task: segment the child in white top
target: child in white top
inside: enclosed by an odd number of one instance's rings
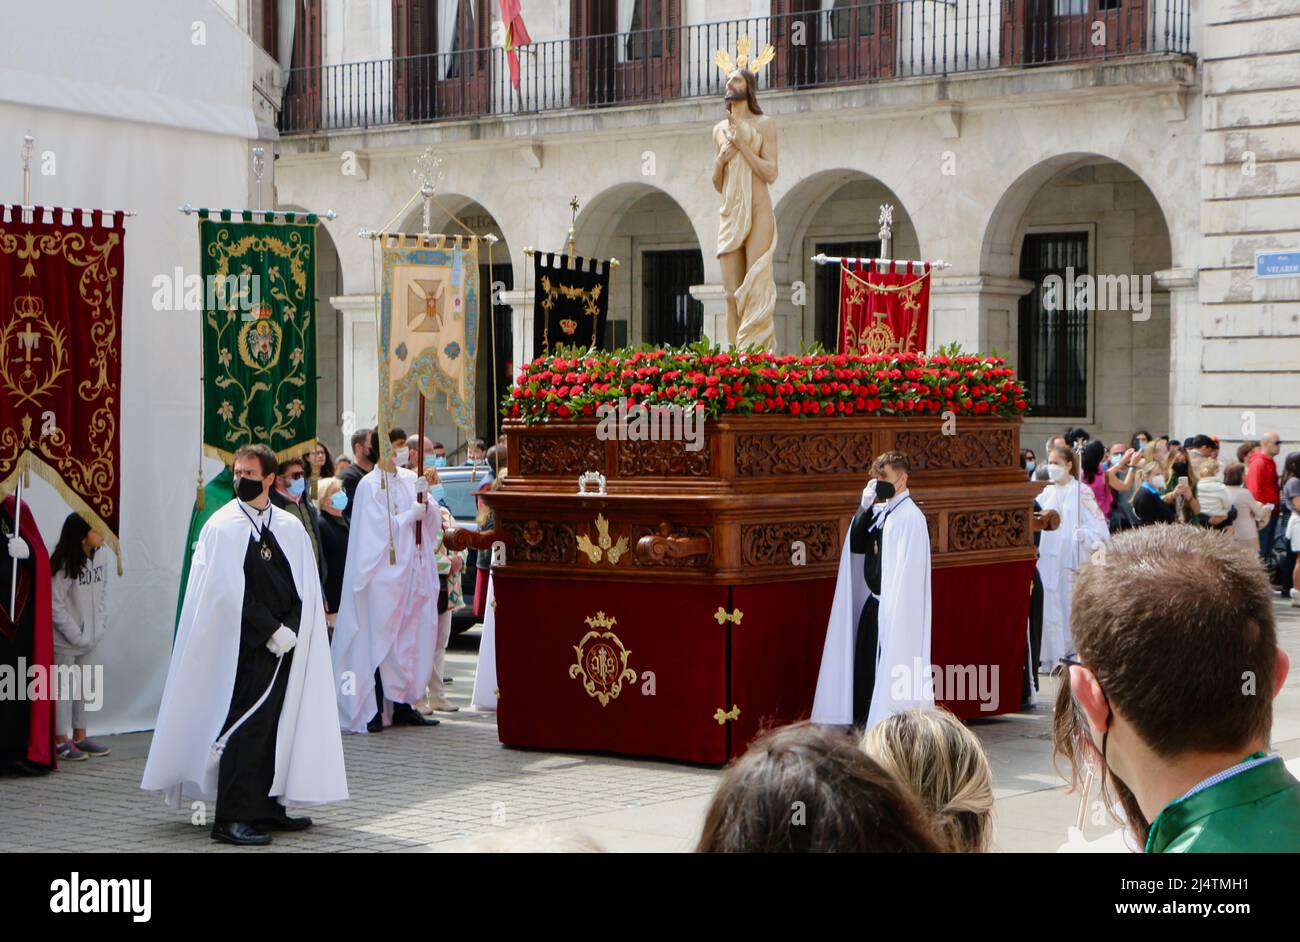
[[[1232,504],[1231,496],[1224,485],[1219,463],[1215,458],[1204,458],[1197,468],[1198,479],[1196,489],[1196,496],[1199,502],[1201,515],[1208,518],[1222,517],[1228,514]]]
[[[85,700],[90,691],[84,688],[85,668],[94,668],[96,648],[107,630],[106,613],[107,553],[102,544],[102,538],[80,515],[73,513],[66,518],[57,544],[50,558],[52,585],[51,608],[54,633],[54,659],[58,675],[68,678],[72,689],[60,691],[56,706],[56,751],[59,761],[81,761],[90,756],[105,756],[110,750],[87,737]]]

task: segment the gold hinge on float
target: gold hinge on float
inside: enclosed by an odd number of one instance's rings
[[[729,620],[739,626],[744,613],[738,609],[730,613],[726,612],[724,608],[720,606],[714,616],[720,626]]]
[[[740,711],[738,705],[733,704],[731,711],[725,711],[721,708],[715,711],[713,717],[721,727],[728,720],[735,721],[739,719]]]

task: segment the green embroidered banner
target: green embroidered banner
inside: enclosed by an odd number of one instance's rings
[[[230,221],[228,211],[217,221],[199,212],[204,294],[203,339],[203,452],[228,464],[239,447],[253,442],[268,445],[280,459],[301,454],[316,442],[317,419],[315,293],[315,217],[304,214],[273,222]]]

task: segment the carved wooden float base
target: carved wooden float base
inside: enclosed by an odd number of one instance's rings
[[[894,448],[910,454],[912,494],[929,522],[932,550],[933,658],[945,683],[939,699],[961,717],[991,716],[1018,709],[1034,554],[1031,511],[1037,489],[1017,466],[1018,420],[964,418],[950,436],[938,420],[757,417],[708,424],[698,452],[679,442],[601,441],[593,424],[507,425],[509,474],[501,489],[488,495],[503,563],[495,568],[500,737],[506,744],[566,750],[595,750],[717,764],[741,753],[762,727],[806,717],[810,711],[842,542],[875,455]],[[579,493],[578,478],[589,472],[604,476],[606,494]]]

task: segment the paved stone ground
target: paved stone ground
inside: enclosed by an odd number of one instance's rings
[[[584,835],[610,851],[686,851],[692,848],[720,771],[675,763],[508,749],[498,743],[493,716],[467,710],[477,650],[477,632],[455,639],[448,660],[455,682],[449,690],[463,711],[447,715],[438,728],[402,728],[366,736],[344,736],[351,801],[310,811],[317,826],[301,834],[277,834],[270,851],[469,851],[519,826],[542,825],[558,832]],[[159,797],[138,790],[150,738],[148,732],[103,738],[113,749],[112,756],[64,765],[58,772],[37,780],[0,776],[0,803],[6,822],[23,821],[22,828],[0,827],[0,851],[242,851],[211,841],[206,828],[192,825],[188,814],[168,811]],[[1078,796],[1067,795],[1050,762],[1051,681],[1047,681],[1036,710],[975,723],[973,727],[987,748],[995,780],[997,851],[1055,851],[1078,812]],[[1274,745],[1288,760],[1300,756],[1300,611],[1278,603],[1280,635],[1294,666],[1290,680],[1276,702]],[[1092,840],[1114,829],[1089,823],[1084,834]]]

